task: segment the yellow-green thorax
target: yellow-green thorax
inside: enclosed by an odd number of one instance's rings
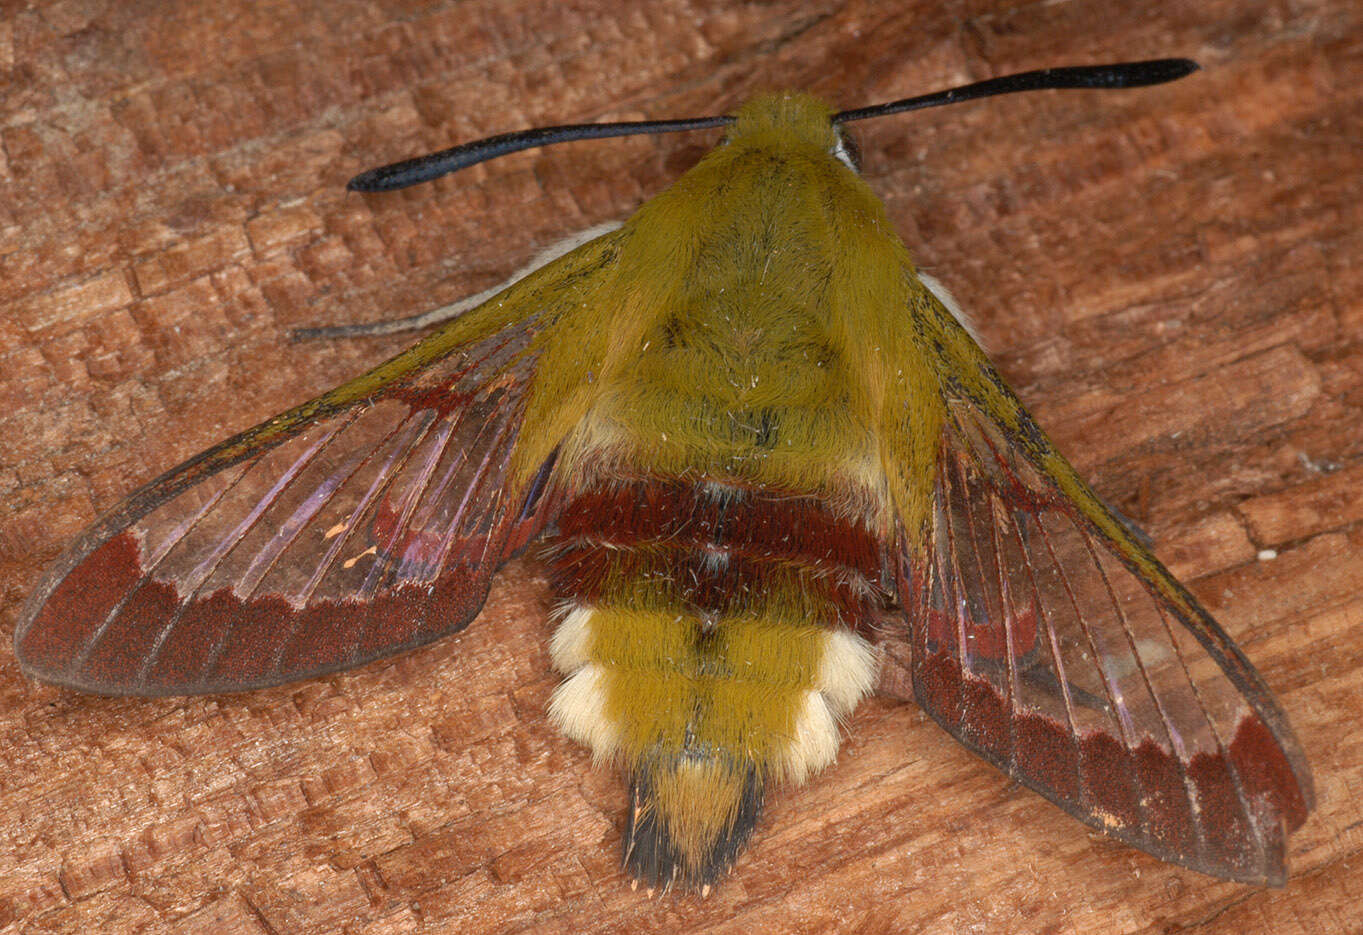
[[[838,142],[826,105],[804,94],[759,97],[741,109],[725,141],[664,192],[645,204],[611,237],[614,260],[576,307],[566,309],[546,339],[518,459],[528,473],[565,437],[565,475],[607,453],[616,462],[684,476],[729,476],[772,487],[824,493],[849,509],[872,510],[883,529],[890,526],[889,503],[920,517],[932,464],[934,431],[912,432],[898,401],[921,396],[931,379],[905,325],[917,286],[905,248],[889,226],[883,206],[860,177],[834,155]],[[779,437],[770,438],[770,411],[784,409]],[[887,448],[897,450],[894,471],[886,475]],[[698,409],[679,405],[679,399],[696,400]]]

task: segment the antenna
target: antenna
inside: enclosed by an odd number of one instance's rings
[[[415,185],[513,152],[577,140],[707,129],[732,124],[734,117],[724,115],[699,118],[635,122],[579,124],[545,127],[500,134],[431,154],[382,166],[357,175],[348,182],[347,190],[363,192],[391,191]],[[1200,69],[1193,60],[1173,58],[1095,66],[1078,66],[1036,70],[979,81],[963,86],[892,102],[839,112],[831,118],[835,124],[1024,91],[1048,89],[1113,89],[1142,87],[1180,79]]]

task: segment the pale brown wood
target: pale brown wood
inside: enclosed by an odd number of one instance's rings
[[[1360,928],[1363,651],[1363,234],[1363,14],[1333,0],[939,4],[782,1],[761,4],[558,2],[35,4],[0,18],[0,751],[0,929],[19,932],[331,933],[472,932],[1350,931]],[[1277,892],[1217,882],[1103,840],[963,751],[912,705],[876,699],[852,717],[840,761],[806,788],[775,793],[752,848],[709,900],[632,892],[616,866],[624,789],[546,723],[548,590],[536,565],[518,561],[501,576],[483,615],[463,636],[354,673],[242,696],[148,701],[84,697],[24,680],[7,645],[21,600],[62,545],[127,490],[210,443],[343,379],[402,345],[395,339],[295,346],[285,338],[292,326],[399,316],[484,288],[564,233],[625,214],[711,146],[714,135],[577,144],[525,155],[405,194],[363,198],[341,190],[351,172],[476,136],[541,123],[723,112],[756,88],[800,86],[849,107],[1022,68],[1169,55],[1195,55],[1207,70],[1174,86],[1116,94],[1048,93],[862,124],[866,174],[921,263],[951,286],[1036,414],[1107,498],[1135,519],[1256,662],[1292,717],[1315,770],[1321,806],[1292,841],[1293,879]]]

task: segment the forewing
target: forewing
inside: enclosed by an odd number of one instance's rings
[[[944,411],[932,512],[923,535],[903,536],[899,589],[909,623],[914,693],[924,709],[966,746],[1085,822],[1153,855],[1220,877],[1280,885],[1285,879],[1285,839],[1312,807],[1311,776],[1285,718],[1254,669],[1215,621],[1072,472],[982,355],[954,333],[940,343]]]
[[[55,565],[26,607],[16,634],[16,650],[26,672],[45,681],[107,694],[186,694],[251,689],[341,669],[425,643],[464,626],[480,610],[496,568],[546,519],[538,495],[550,465],[530,480],[513,486],[509,472],[533,368],[533,323],[518,322],[474,343],[446,350],[429,340],[367,375],[208,450],[141,488],[87,531]]]

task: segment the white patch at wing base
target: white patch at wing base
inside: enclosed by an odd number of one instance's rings
[[[504,281],[490,288],[447,305],[404,318],[352,326],[339,326],[334,328],[300,329],[294,332],[295,336],[313,337],[343,334],[383,335],[419,330],[448,321],[488,301],[507,287],[591,240],[620,228],[623,222],[613,221],[591,227],[568,236],[542,251]]]
[[[916,272],[917,278],[948,310],[965,329],[974,341],[987,351],[990,350],[982,340],[973,320],[963,309],[943,283],[934,276],[920,270]]]
[[[464,298],[454,303],[423,313],[423,326],[445,321],[480,305],[511,285],[589,241],[622,227],[623,221],[609,221],[571,234],[541,251],[523,266],[514,272],[504,281],[486,290]]]

